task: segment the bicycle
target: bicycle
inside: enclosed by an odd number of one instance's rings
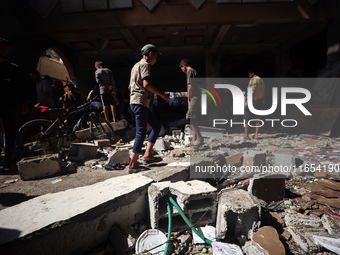
[[[53,114],[55,118],[54,121],[45,119],[37,119],[29,121],[19,128],[18,139],[17,141],[18,147],[22,149],[24,153],[28,154],[47,153],[55,153],[60,149],[63,143],[64,137],[67,137],[68,140],[73,140],[76,138],[75,131],[88,128],[93,140],[104,139],[110,139],[113,143],[114,133],[113,128],[107,120],[97,114],[95,109],[91,105],[92,100],[78,107],[73,111],[69,112],[62,108],[50,108],[49,113]]]

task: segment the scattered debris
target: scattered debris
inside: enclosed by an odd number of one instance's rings
[[[51,184],[55,184],[62,181],[62,179],[57,179],[51,182],[53,183]]]

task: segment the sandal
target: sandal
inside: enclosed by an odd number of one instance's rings
[[[104,168],[107,170],[123,170],[124,168],[120,163],[116,164],[118,163],[112,163],[114,164],[108,163],[107,163]]]
[[[143,165],[149,165],[150,164],[159,162],[163,160],[161,157],[155,157],[151,160],[143,160]]]
[[[130,174],[138,173],[143,171],[150,170],[150,169],[143,167],[139,167],[136,169],[129,169],[128,172]]]

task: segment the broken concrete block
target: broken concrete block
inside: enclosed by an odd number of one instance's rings
[[[324,214],[321,218],[321,223],[322,221],[323,226],[327,231],[330,235],[339,235],[340,233],[340,219],[338,219],[334,217],[329,216]]]
[[[243,252],[247,255],[269,255],[269,253],[258,244],[256,242],[252,241],[247,241],[243,247],[242,248]]]
[[[22,180],[27,180],[41,178],[50,176],[55,174],[61,171],[61,164],[62,158],[61,160],[60,154],[47,154],[49,155],[38,156],[29,158],[25,158],[16,163],[18,168],[19,174]]]
[[[227,166],[228,165],[237,165],[242,163],[242,154],[240,153],[236,153],[238,154],[231,155],[225,158]]]
[[[243,165],[244,167],[261,166],[265,166],[266,164],[266,153],[258,151],[247,151],[243,156]]]
[[[216,226],[216,239],[224,239],[227,232],[232,233],[236,239],[244,236],[249,239],[251,238],[253,233],[260,227],[261,221],[261,207],[257,199],[251,194],[243,190],[229,190],[225,189],[220,192],[219,196],[217,217]]]
[[[78,161],[82,161],[86,159],[95,158],[97,155],[97,151],[99,147],[93,144],[85,143],[72,143],[69,150],[68,155],[69,160]]]
[[[277,175],[275,176],[274,175],[269,178],[268,176],[252,179],[251,179],[248,187],[248,191],[252,194],[258,198],[263,200],[268,203],[269,203],[273,201],[279,201],[283,199],[285,194],[285,181],[284,176]],[[277,178],[273,178],[275,177],[279,177]]]
[[[324,248],[316,244],[315,244],[314,240],[313,235],[329,237],[329,234],[322,228],[315,228],[317,229],[311,228],[304,228],[292,227],[288,227],[288,231],[290,232],[295,243],[296,243],[308,254],[312,254],[324,250]]]
[[[121,150],[116,150],[109,154],[107,163],[111,163],[111,164],[115,163],[128,164],[130,161],[129,154],[129,150],[125,149]]]
[[[122,120],[120,120],[116,122],[111,122],[110,124],[112,127],[114,131],[121,130],[122,130],[128,127],[128,122],[124,119]]]
[[[169,192],[170,182],[171,181],[167,181],[165,182],[153,183],[149,186],[148,191],[149,204],[150,220],[150,224],[153,229],[158,229],[158,225],[160,218],[167,218],[167,201]]]
[[[175,183],[165,182],[152,184],[149,188],[150,223],[152,228],[158,228],[156,229],[166,230],[168,222],[166,204],[168,194],[170,194],[181,208],[190,221],[195,223],[200,220],[196,227],[205,225],[214,222],[216,218],[216,210],[217,196],[216,189],[206,182],[195,180],[186,182],[180,181]],[[188,228],[182,218],[176,210],[173,211],[173,229],[177,231]]]
[[[171,148],[170,146],[170,142],[166,141],[162,138],[158,138],[155,143],[154,146],[154,150],[159,151],[165,151],[170,149]]]
[[[185,211],[193,213],[197,212],[201,212],[208,209],[212,211],[214,215],[216,211],[217,195],[217,189],[212,186],[208,183],[203,181],[197,180],[193,180],[186,182],[180,181],[175,183],[171,183],[170,188],[170,193],[176,196],[177,204]],[[207,224],[212,222],[202,223],[203,224]]]
[[[329,237],[329,235],[323,227],[321,220],[318,216],[310,214],[309,216],[305,215],[300,215],[292,213],[288,213],[284,219],[288,230],[292,236],[293,240],[308,254],[315,252],[321,251],[324,249],[318,245],[314,243],[313,235],[317,235],[322,236]]]
[[[273,227],[269,226],[264,226],[266,227],[261,227],[257,232],[253,234],[252,239],[253,241],[257,243],[270,254],[274,254],[279,255],[281,254],[284,255],[286,254],[284,246],[280,240],[277,232]]]
[[[85,129],[84,129],[76,131],[75,132],[76,137],[81,140],[92,140],[93,138],[89,130],[89,128]]]
[[[289,213],[285,216],[284,220],[287,226],[287,227],[291,227],[296,226],[303,228],[304,227],[318,228],[322,226],[322,222],[321,222],[320,218],[315,215],[298,215],[293,213]]]
[[[110,139],[103,139],[99,140],[94,140],[94,144],[99,147],[101,148],[105,147],[109,147],[111,146],[111,142]]]

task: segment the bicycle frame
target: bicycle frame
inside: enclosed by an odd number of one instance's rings
[[[77,108],[77,109],[71,112],[66,112],[66,114],[62,116],[57,117],[44,133],[41,135],[43,136],[48,134],[50,130],[51,130],[56,127],[57,124],[60,123],[66,131],[67,132],[63,132],[63,134],[68,134],[73,133],[79,129],[80,125],[80,124],[89,114],[91,112],[88,106],[89,106],[89,103],[85,103]],[[72,132],[70,132],[70,129],[65,126],[64,120],[70,119],[68,118],[70,117],[79,114],[79,113],[83,113],[77,122],[72,129]]]

